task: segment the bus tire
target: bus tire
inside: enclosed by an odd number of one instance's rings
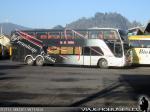
[[[98,67],[105,69],[108,68],[108,64],[107,60],[103,58],[104,59],[100,59],[98,62]]]
[[[44,60],[42,56],[38,56],[36,59],[36,65],[39,66],[43,66],[44,64]]]
[[[29,56],[25,58],[25,63],[29,65],[34,65],[34,61],[32,57],[30,56]]]

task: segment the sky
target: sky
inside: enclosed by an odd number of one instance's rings
[[[28,27],[35,28],[51,28],[57,25],[60,25],[65,26],[65,25],[77,20],[78,19],[84,17],[88,18],[92,17],[98,12],[107,13],[111,12],[115,12],[119,13],[131,21],[135,20],[140,22],[144,24],[150,20],[150,16],[149,9],[150,0],[0,0],[0,23],[3,22],[9,22]]]

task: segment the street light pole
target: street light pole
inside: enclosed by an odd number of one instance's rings
[[[2,54],[1,54],[3,58],[4,55],[4,46],[2,45],[1,44]],[[2,32],[2,23],[1,25],[1,33],[0,31],[1,34],[0,35],[4,34]]]
[[[2,34],[2,23],[1,25],[1,36]]]

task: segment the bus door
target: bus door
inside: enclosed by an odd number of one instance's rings
[[[90,47],[83,47],[82,51],[83,65],[91,65],[91,51]]]
[[[98,62],[100,58],[104,57],[104,54],[101,48],[97,46],[92,46],[90,47],[91,53],[91,63],[89,64],[93,65],[97,65]]]
[[[104,54],[101,49],[100,47],[96,46],[90,46],[88,47],[84,47],[83,50],[83,65],[97,65],[98,61],[100,58],[100,57],[104,55]]]
[[[110,65],[115,66],[123,65],[121,64],[124,63],[123,54],[123,49],[121,48],[123,48],[121,43],[119,42],[114,42],[116,41],[108,43],[107,44],[114,56],[110,56],[109,59]]]
[[[114,56],[119,58],[123,56],[123,51],[122,47],[123,49],[121,42],[109,41],[110,42],[106,42],[106,43],[111,51],[114,55]]]
[[[119,58],[121,58],[123,55],[123,51],[121,43],[114,43],[114,55]]]

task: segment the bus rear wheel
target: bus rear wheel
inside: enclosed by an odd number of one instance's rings
[[[25,63],[29,65],[34,65],[34,61],[32,57],[30,56],[29,56],[25,59]]]
[[[98,63],[98,67],[105,69],[108,68],[108,63],[106,59],[100,59]]]
[[[36,65],[39,66],[43,66],[44,65],[44,61],[43,57],[39,56],[36,58]]]

